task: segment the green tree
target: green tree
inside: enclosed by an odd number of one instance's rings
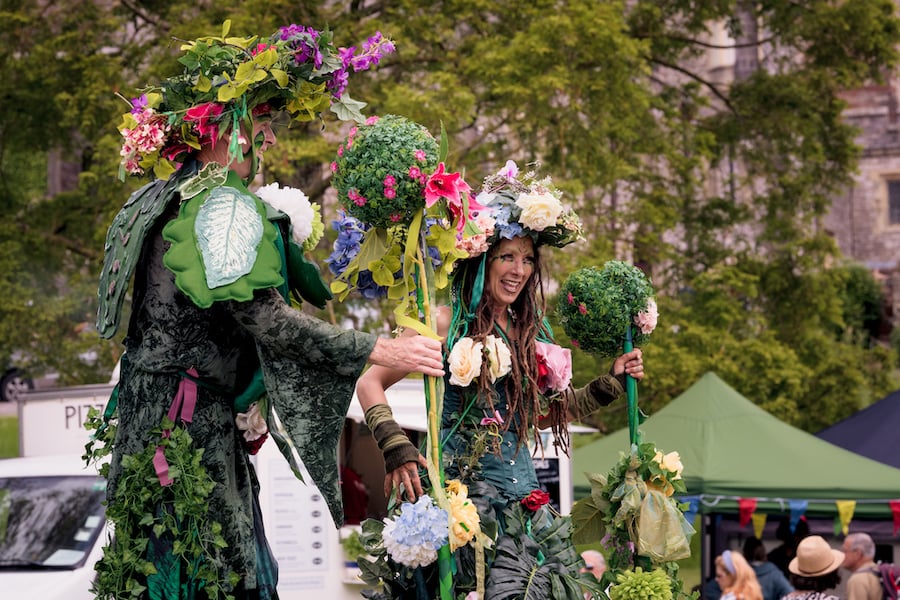
[[[90,282],[98,270],[105,226],[137,181],[116,182],[119,141],[115,126],[127,106],[121,101],[177,69],[178,41],[216,32],[227,17],[236,32],[268,31],[290,22],[332,27],[341,45],[349,45],[379,30],[393,37],[399,50],[378,69],[352,80],[353,95],[370,103],[367,112],[404,114],[437,132],[443,124],[451,136],[451,164],[467,166],[466,177],[473,184],[511,158],[521,163],[539,162],[583,216],[589,239],[573,252],[545,253],[553,274],[619,257],[646,265],[660,294],[661,326],[646,349],[650,377],[642,387],[642,406],[655,411],[710,368],[747,396],[780,417],[811,429],[869,403],[890,388],[891,354],[849,333],[867,329],[866,288],[839,268],[840,254],[818,225],[834,194],[848,181],[859,153],[852,129],[842,121],[841,90],[878,80],[895,66],[900,27],[891,0],[826,1],[664,0],[651,2],[474,0],[311,3],[261,1],[102,3],[66,1],[55,3],[6,2],[0,37],[10,51],[0,63],[0,85],[7,110],[0,113],[0,185],[4,190],[2,242],[11,250],[4,281],[15,288],[0,297],[0,353],[25,350],[43,365],[60,349],[32,341],[63,336],[76,352],[96,306]],[[266,179],[297,186],[325,205],[326,227],[336,212],[328,191],[330,160],[345,127],[329,119],[325,123],[284,131],[264,166]],[[82,167],[77,189],[51,199],[43,182],[47,149],[60,147]],[[710,55],[734,51],[739,59],[734,78],[709,67]],[[93,341],[103,367],[109,368],[117,350]],[[583,378],[601,368],[599,360],[578,355]],[[333,233],[316,250],[319,261],[327,255]],[[336,306],[329,318],[349,317],[346,306]],[[39,308],[20,299],[52,298]]]

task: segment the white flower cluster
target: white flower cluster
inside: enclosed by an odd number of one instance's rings
[[[302,246],[313,232],[316,215],[316,210],[310,202],[308,197],[302,190],[288,186],[281,188],[278,183],[271,183],[258,189],[255,194],[265,202],[280,211],[288,215],[292,224],[292,236],[295,242]]]

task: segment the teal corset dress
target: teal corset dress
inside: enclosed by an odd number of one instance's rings
[[[536,489],[540,489],[528,445],[519,445],[516,432],[522,424],[515,420],[505,432],[480,424],[482,418],[491,416],[485,407],[488,403],[461,397],[461,388],[449,384],[449,374],[445,380],[445,390],[441,426],[441,439],[443,446],[443,461],[446,479],[458,478],[464,483],[474,480],[482,479],[494,486],[506,501],[519,501]],[[501,378],[494,384],[496,395],[495,408],[504,422],[510,417],[506,399],[505,378]]]

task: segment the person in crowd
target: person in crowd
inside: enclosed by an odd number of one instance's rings
[[[796,555],[796,548],[799,542],[809,534],[809,527],[805,518],[801,517],[792,531],[789,518],[785,517],[780,521],[776,531],[775,537],[783,543],[768,553],[768,560],[782,571],[784,575],[789,577],[790,573],[788,566],[790,562]]]
[[[228,37],[228,23],[222,35],[185,43],[184,71],[135,99],[123,120],[122,171],[138,176],[152,171],[156,178],[131,196],[108,230],[97,330],[107,338],[117,332],[124,295],[135,277],[119,385],[89,454],[96,458],[112,453],[108,476],[108,515],[117,533],[97,567],[96,594],[98,598],[148,597],[152,600],[196,597],[223,593],[238,599],[277,599],[277,566],[266,542],[258,499],[259,486],[249,457],[271,435],[288,458],[295,448],[339,525],[342,517],[336,458],[337,444],[357,377],[367,363],[437,376],[444,375],[440,342],[423,337],[388,339],[327,324],[291,306],[292,299],[322,306],[331,297],[315,266],[304,258],[299,232],[311,230],[313,223],[297,221],[249,190],[264,153],[276,143],[271,118],[284,110],[297,120],[307,120],[340,101],[354,55],[331,47],[330,36],[293,24],[266,38]],[[390,46],[377,35],[361,50],[372,64]],[[313,68],[325,56],[329,69]]]
[[[715,579],[722,593],[721,600],[763,600],[762,592],[754,571],[742,555],[726,549],[722,554],[715,558],[716,575]]]
[[[778,600],[783,596],[791,592],[793,588],[788,580],[780,570],[768,561],[765,546],[759,538],[752,536],[745,540],[742,550],[742,554],[754,570],[762,592],[764,600]]]
[[[846,594],[847,600],[881,600],[883,593],[878,567],[874,561],[876,547],[869,534],[862,532],[848,534],[843,543],[844,561],[842,566],[851,573],[846,585]]]
[[[454,268],[451,290],[451,306],[437,310],[437,332],[447,342],[447,367],[440,434],[446,480],[457,479],[468,486],[469,498],[475,498],[482,521],[501,519],[503,509],[541,492],[528,442],[535,441],[537,428],[550,428],[558,442],[566,448],[568,422],[609,404],[623,393],[626,374],[639,380],[645,375],[640,348],[617,357],[609,368],[584,387],[573,391],[565,379],[567,388],[553,397],[542,384],[540,356],[548,350],[562,356],[564,351],[553,343],[553,333],[547,321],[542,282],[542,253],[549,247],[559,247],[576,238],[564,228],[575,227],[560,214],[555,227],[532,228],[513,212],[490,210],[499,200],[509,205],[522,195],[543,193],[518,179],[507,163],[507,173],[489,177],[477,201],[490,209],[481,215],[497,219],[483,251],[462,261]],[[383,450],[386,467],[385,494],[398,487],[412,500],[424,492],[418,469],[425,460],[393,420],[384,391],[408,374],[408,370],[377,366],[370,368],[359,380],[356,391],[370,426]],[[476,372],[463,373],[465,364],[472,364],[466,349],[490,348]],[[576,577],[582,564],[571,565]]]
[[[796,590],[782,597],[788,600],[843,600],[832,592],[840,583],[839,569],[844,560],[844,553],[839,550],[833,549],[825,539],[817,535],[812,535],[802,539],[797,546],[796,555],[789,564],[789,568],[791,575],[791,582]]]

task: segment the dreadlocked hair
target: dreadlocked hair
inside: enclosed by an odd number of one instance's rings
[[[501,427],[506,432],[514,421],[518,424],[516,432],[519,447],[528,443],[528,423],[534,425],[532,434],[536,445],[543,448],[536,421],[541,413],[541,397],[537,383],[539,375],[535,347],[535,339],[553,339],[544,321],[546,302],[543,294],[541,262],[538,247],[534,247],[534,270],[518,297],[510,306],[511,335],[502,332],[509,347],[511,358],[511,370],[504,382],[509,413],[514,418],[506,418]],[[455,313],[461,310],[461,317],[465,322],[455,331],[451,331],[450,348],[460,337],[471,337],[477,342],[483,342],[487,335],[495,335],[502,330],[495,323],[494,307],[496,299],[491,296],[490,286],[485,283],[480,301],[472,308],[472,293],[481,262],[487,260],[486,271],[497,248],[496,243],[486,254],[463,261],[454,272],[452,292]],[[566,453],[569,447],[567,402],[554,400],[550,405],[549,414],[541,419],[541,424],[550,427],[558,446]],[[493,412],[496,394],[490,381],[488,361],[484,361],[477,383],[479,397],[487,401]]]

